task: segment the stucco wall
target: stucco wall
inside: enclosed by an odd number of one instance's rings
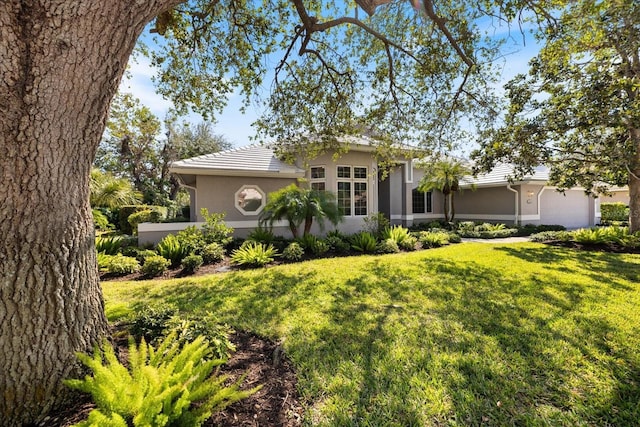
[[[294,178],[286,178],[284,179],[274,178],[230,177],[216,176],[210,176],[198,175],[196,185],[196,207],[197,221],[204,221],[199,211],[203,208],[207,208],[209,212],[226,212],[225,221],[246,221],[248,226],[254,228],[257,224],[260,213],[245,215],[235,207],[235,195],[244,185],[254,185],[260,188],[266,195],[271,192],[275,191],[296,182]]]
[[[630,201],[629,198],[629,194],[628,190],[624,190],[620,191],[617,191],[608,196],[606,195],[599,195],[600,203],[610,203],[619,202],[623,203],[628,206]]]
[[[503,216],[509,216],[513,217],[515,214],[515,205],[516,201],[514,193],[505,187],[490,187],[488,188],[479,188],[475,190],[465,190],[461,193],[455,194],[455,204],[456,218],[461,219],[465,218],[472,219],[480,219],[473,216],[477,216],[487,220],[494,218],[501,221]]]

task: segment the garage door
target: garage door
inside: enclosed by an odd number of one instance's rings
[[[590,227],[589,216],[589,199],[582,190],[567,190],[564,194],[551,189],[545,189],[541,197],[541,207],[540,212],[541,216],[540,220],[542,224],[558,224],[563,225],[568,228]]]

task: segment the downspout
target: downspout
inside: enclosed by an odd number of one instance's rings
[[[508,184],[507,185],[507,190],[511,191],[516,194],[515,195],[515,210],[514,225],[519,225],[519,195],[518,191],[512,188],[510,183]]]

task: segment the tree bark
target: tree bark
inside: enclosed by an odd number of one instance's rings
[[[629,218],[629,228],[631,233],[640,232],[640,129],[636,128],[630,129],[630,137],[634,143],[635,149],[635,154],[631,163],[632,167],[629,174],[629,180],[628,184],[629,190],[629,208],[630,213]]]
[[[49,0],[3,0],[0,4],[0,163],[0,235],[3,241],[0,248],[0,426],[15,426],[40,422],[49,410],[63,401],[68,392],[61,383],[78,368],[74,352],[90,350],[107,331],[96,261],[88,188],[91,165],[103,130],[110,101],[115,93],[136,40],[144,27],[156,14],[179,2],[167,0],[148,1],[112,0],[108,2]]]

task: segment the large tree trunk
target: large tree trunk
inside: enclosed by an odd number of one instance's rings
[[[630,137],[634,143],[636,150],[632,163],[632,169],[629,175],[629,209],[630,207],[629,224],[630,232],[634,233],[640,231],[640,129],[630,129]]]
[[[38,422],[53,407],[64,399],[66,392],[61,381],[77,368],[74,352],[89,350],[108,331],[97,272],[93,228],[88,200],[88,184],[91,165],[102,133],[110,101],[116,90],[135,42],[145,24],[159,12],[178,2],[166,0],[149,1],[117,0],[104,1],[26,0],[1,0],[0,5],[0,203],[0,385],[0,426],[11,426]]]

